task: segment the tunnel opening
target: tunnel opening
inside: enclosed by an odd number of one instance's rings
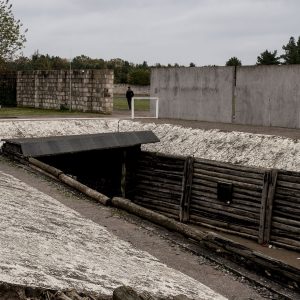
[[[118,149],[100,150],[86,151],[75,153],[69,153],[47,156],[42,156],[37,159],[47,164],[63,171],[67,175],[68,175],[87,186],[111,198],[118,196],[126,197],[130,198],[134,197],[134,176],[136,169],[136,160],[141,150],[139,146]]]

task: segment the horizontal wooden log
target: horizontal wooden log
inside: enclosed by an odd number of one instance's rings
[[[210,176],[219,180],[222,179],[231,180],[229,181],[239,182],[251,185],[262,187],[263,183],[264,182],[260,179],[247,178],[238,176],[231,175],[226,173],[220,173],[212,171],[209,171],[201,169],[194,169],[194,176],[199,175],[203,175]]]
[[[158,184],[151,184],[148,182],[144,182],[144,181],[142,182],[138,182],[136,185],[136,190],[145,190],[152,191],[155,193],[156,191],[168,194],[172,196],[173,197],[178,196],[180,199],[181,193],[181,191],[175,190],[169,187],[164,187],[166,186],[160,187],[160,185]]]
[[[296,207],[290,207],[281,203],[276,202],[276,205],[274,205],[274,209],[273,210],[277,212],[284,212],[290,214],[291,217],[293,218],[293,217],[298,215],[300,218],[300,206]]]
[[[272,221],[273,226],[276,222],[276,224],[278,223],[283,224],[285,225],[283,226],[288,225],[294,226],[300,229],[300,222],[292,219],[293,218],[288,219],[286,218],[282,218],[273,216]],[[300,232],[299,233],[300,235]]]
[[[171,160],[178,161],[182,161],[184,162],[186,158],[186,156],[177,155],[171,154],[167,153],[169,154],[154,152],[146,151],[142,151],[140,154],[141,157],[146,157],[153,158],[157,157],[158,158]]]
[[[281,181],[285,182],[296,183],[300,184],[300,175],[299,173],[288,175],[285,174],[280,170],[278,174],[278,180]]]
[[[160,206],[155,205],[155,204],[141,202],[136,200],[132,202],[135,203],[139,205],[148,209],[151,209],[152,211],[164,214],[168,214],[168,216],[172,216],[173,219],[179,219],[179,210],[177,210]]]
[[[244,197],[242,198],[249,197],[248,199],[251,201],[258,201],[260,204],[261,198],[261,193],[257,192],[249,191],[248,189],[244,188],[240,188],[236,186],[233,186],[233,193],[239,194],[239,197]],[[217,189],[217,180],[210,180],[212,179],[207,180],[200,178],[202,179],[197,178],[193,183],[193,189],[197,190],[198,189],[202,186],[204,186]]]
[[[139,162],[138,164],[137,162],[137,169],[140,170],[144,170],[145,172],[149,171],[147,172],[153,171],[151,172],[167,173],[180,174],[178,175],[182,174],[184,168],[181,165],[180,167],[164,165],[161,164],[155,165],[152,163],[151,165],[150,161],[148,164]]]
[[[233,192],[232,197],[232,202],[237,201],[235,202],[250,206],[251,207],[260,208],[261,204],[261,200],[259,199],[252,198],[249,196],[238,193]],[[217,192],[218,191],[207,188],[203,188],[200,186],[196,186],[198,187],[193,186],[192,190],[192,194],[196,196],[202,196],[217,201]],[[251,199],[250,200],[250,201],[247,200]]]
[[[92,189],[87,186],[68,176],[64,174],[60,174],[59,177],[60,180],[66,184],[74,188],[83,193],[96,200],[102,204],[104,205],[108,205],[110,200],[108,197]]]
[[[197,179],[203,180],[203,179],[212,181],[213,182],[223,182],[230,183],[234,184],[234,186],[242,188],[253,191],[261,192],[262,190],[262,186],[260,186],[252,184],[245,183],[238,181],[231,180],[223,178],[219,177],[221,178],[214,177],[213,175],[207,175],[198,173],[194,173],[193,178],[193,184],[197,184],[198,183]]]
[[[199,170],[204,170],[211,171],[219,173],[232,175],[244,178],[248,178],[257,180],[258,181],[263,181],[264,175],[264,173],[253,173],[245,170],[241,170],[226,168],[220,166],[216,166],[200,163],[196,163],[194,168],[196,171]]]
[[[133,200],[133,201],[137,201],[142,203],[146,203],[153,204],[159,206],[168,208],[175,209],[179,210],[180,206],[181,205],[177,204],[169,203],[148,197],[144,196],[135,196]]]
[[[41,161],[31,157],[28,158],[29,163],[30,163],[35,166],[43,170],[56,177],[56,178],[60,177],[58,176],[64,172],[60,170],[45,163],[44,163]]]
[[[169,174],[166,176],[165,176],[162,174],[156,175],[158,174],[154,174],[139,172],[136,173],[136,178],[146,179],[149,180],[153,181],[158,182],[169,184],[175,184],[180,185],[182,181],[182,176],[173,176]]]
[[[210,228],[216,229],[223,232],[238,234],[240,236],[246,237],[248,238],[257,240],[258,230],[258,228],[248,228],[242,227],[238,225],[223,221],[211,219],[211,218],[200,217],[197,215],[192,214],[191,213],[190,218],[191,223],[198,224],[205,227]]]
[[[240,210],[234,210],[234,212],[230,211],[218,211],[218,210],[207,206],[201,205],[192,204],[191,207],[191,211],[197,212],[201,215],[201,211],[205,211],[208,212],[215,214],[216,219],[217,218],[222,216],[229,217],[235,220],[247,221],[248,222],[255,225],[259,223],[259,219],[258,221],[257,218],[250,218],[246,215],[248,214],[244,212],[240,214],[239,214],[236,212]]]
[[[300,222],[300,216],[299,214],[295,214],[293,215],[290,213],[285,212],[277,209],[275,208],[273,212],[273,216],[276,217],[287,219],[290,219],[295,220]]]
[[[294,208],[299,208],[300,206],[300,202],[295,202],[289,198],[280,196],[277,194],[275,199],[274,202],[274,206],[283,206],[287,208],[293,209]]]
[[[135,190],[135,195],[138,196],[143,197],[143,196],[158,200],[160,200],[160,201],[172,204],[179,205],[180,201],[180,197],[173,197],[168,193],[163,193],[158,191],[152,192],[154,191],[144,190]]]
[[[252,191],[244,187],[240,187],[235,185],[233,187],[233,192],[235,193],[239,193],[239,194],[251,197],[253,200],[254,202],[256,198],[256,201],[259,203],[261,203],[262,191]]]
[[[295,247],[298,252],[300,249],[300,241],[297,241],[293,239],[283,238],[285,237],[280,237],[275,235],[271,235],[271,243],[278,242],[284,245],[289,245]]]
[[[138,164],[142,164],[156,166],[161,166],[162,168],[167,167],[167,168],[171,167],[176,168],[180,168],[184,166],[184,161],[171,159],[162,159],[142,157],[138,157],[137,160]]]
[[[195,161],[194,166],[196,167],[199,165],[205,164],[210,166],[214,166],[226,169],[240,171],[245,171],[243,172],[258,174],[258,175],[263,173],[268,170],[264,168],[255,168],[246,166],[236,165],[224,162],[215,161],[202,159],[200,158],[195,158]]]
[[[147,186],[152,187],[157,187],[157,191],[158,190],[164,191],[162,190],[170,191],[174,192],[181,193],[181,186],[180,186],[176,184],[162,184],[158,182],[154,182],[150,180],[145,179],[141,179],[137,181],[136,185],[139,186],[143,185],[145,188],[145,185],[147,190]]]
[[[216,204],[226,208],[227,207],[229,207],[238,209],[251,213],[255,213],[253,214],[259,215],[260,211],[260,209],[255,207],[248,206],[243,204],[243,202],[239,202],[234,199],[232,201],[230,204],[231,205],[225,204],[226,203],[220,201],[215,198],[211,197],[206,197],[208,196],[199,193],[195,194],[193,191],[191,201],[192,206],[194,203],[200,205],[202,204],[200,203],[211,203],[212,205]]]
[[[289,189],[296,190],[299,192],[300,192],[300,185],[299,183],[295,183],[284,181],[277,181],[277,186],[280,187]]]

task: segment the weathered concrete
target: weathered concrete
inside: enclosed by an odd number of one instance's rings
[[[259,66],[237,67],[214,67],[188,68],[165,68],[152,70],[151,83],[151,95],[160,98],[159,118],[167,118],[241,124],[285,127],[292,128],[300,128],[300,65],[290,65],[288,66]]]
[[[237,68],[237,79],[235,92],[236,108],[235,122],[241,124],[272,126],[295,128],[300,128],[300,66],[294,65],[288,66],[259,66],[241,67]]]
[[[151,96],[160,98],[159,117],[193,120],[216,121],[228,123],[231,122],[232,114],[233,85],[234,75],[234,67],[203,67],[201,68],[167,68],[153,69],[151,76],[151,88],[150,92]]]

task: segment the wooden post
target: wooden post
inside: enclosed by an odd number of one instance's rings
[[[193,177],[193,170],[194,158],[192,157],[187,157],[186,161],[185,161],[183,177],[182,182],[182,193],[180,203],[180,222],[187,222],[189,221],[189,217],[191,192]]]
[[[122,154],[123,154],[122,161],[121,179],[121,193],[123,198],[125,198],[126,186],[126,150],[124,150]]]
[[[258,242],[259,244],[263,244],[264,242],[264,237],[266,218],[266,210],[267,202],[269,187],[269,182],[271,177],[271,173],[268,171],[266,171],[264,175],[263,183],[263,187],[261,200],[260,219],[258,237]]]
[[[268,192],[266,207],[266,217],[264,235],[264,243],[267,244],[270,242],[270,238],[272,222],[273,203],[276,189],[277,182],[278,170],[273,169],[271,172],[270,182]]]

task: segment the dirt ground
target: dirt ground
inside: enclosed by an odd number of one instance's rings
[[[197,249],[198,254],[195,254],[195,247],[192,242],[185,240],[178,235],[170,232],[143,220],[119,210],[102,206],[95,202],[57,182],[43,176],[1,156],[0,157],[0,170],[19,179],[42,192],[49,195],[62,203],[78,212],[83,216],[105,227],[110,232],[133,245],[135,247],[148,252],[170,267],[178,270],[201,282],[229,299],[279,299],[277,295],[273,294],[266,289],[249,282],[245,277],[234,274],[223,266],[215,263],[204,256],[210,254],[199,255],[202,249]],[[264,282],[265,278],[255,278]]]

